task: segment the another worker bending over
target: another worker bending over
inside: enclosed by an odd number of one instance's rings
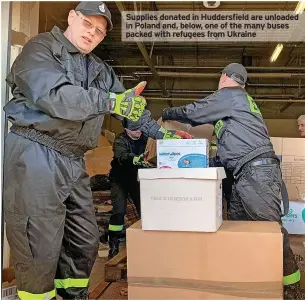
[[[168,139],[191,138],[189,134],[179,131],[167,130],[162,127],[154,120],[150,116],[150,112],[146,109],[141,118],[136,123],[126,119],[123,122],[124,132],[118,135],[113,146],[114,157],[111,163],[111,168],[109,176],[111,184],[111,197],[113,207],[109,225],[109,259],[118,253],[120,240],[123,238],[122,232],[124,224],[124,218],[126,211],[127,198],[130,197],[135,205],[138,215],[141,216],[140,201],[140,186],[138,180],[138,169],[152,167],[145,159],[144,154],[148,137],[156,139]]]
[[[241,64],[233,63],[225,67],[220,78],[218,91],[203,99],[179,108],[168,108],[164,110],[162,116],[163,120],[174,120],[186,122],[194,126],[210,123],[214,125],[217,138],[217,148],[220,161],[224,167],[233,173],[235,179],[228,214],[228,218],[232,220],[273,221],[281,222],[281,202],[280,197],[281,187],[285,206],[285,210],[287,214],[287,193],[282,181],[280,163],[276,156],[260,111],[256,104],[244,88],[247,80],[247,71]],[[284,273],[283,282],[286,299],[300,299],[299,286],[300,274],[289,243],[287,230],[281,228],[284,235]]]
[[[55,299],[56,291],[64,299],[88,299],[88,288],[90,272],[95,261],[98,249],[99,234],[94,213],[89,178],[86,172],[83,157],[87,150],[97,147],[104,116],[111,113],[136,121],[143,113],[146,102],[144,98],[138,96],[145,85],[141,84],[135,89],[125,91],[111,67],[90,52],[104,39],[108,31],[112,29],[111,14],[104,3],[85,1],[69,12],[67,29],[63,32],[58,27],[54,27],[51,32],[39,34],[30,40],[23,48],[13,65],[7,81],[12,90],[13,98],[4,108],[8,118],[13,124],[5,142],[4,173],[4,206],[7,236],[13,259],[19,298],[23,300],[42,299]]]

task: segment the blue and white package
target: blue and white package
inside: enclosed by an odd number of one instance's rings
[[[283,227],[287,230],[289,234],[299,234],[304,235],[305,233],[305,202],[301,201],[289,201],[289,213],[281,218],[283,225]],[[283,212],[283,203],[281,203],[282,209]]]
[[[205,168],[209,167],[209,141],[206,139],[177,139],[175,140],[157,140],[157,168],[161,169],[166,168]]]

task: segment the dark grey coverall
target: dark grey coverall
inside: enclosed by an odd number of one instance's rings
[[[162,116],[163,120],[175,120],[195,126],[208,123],[213,124],[217,138],[217,149],[221,164],[233,173],[235,179],[227,217],[233,220],[277,221],[281,224],[281,201],[279,197],[282,186],[282,178],[279,161],[276,156],[260,111],[253,100],[242,87],[229,87],[221,89],[201,100],[182,107],[165,109]],[[284,276],[283,281],[284,285],[291,285],[300,281],[300,274],[290,246],[287,231],[282,227],[284,238]]]
[[[138,172],[139,166],[133,165],[133,158],[144,153],[147,141],[146,137],[142,136],[137,140],[133,140],[128,136],[126,132],[122,132],[115,140],[113,146],[114,157],[111,163],[111,169],[109,174],[109,178],[111,183],[112,202],[113,208],[113,214],[110,219],[109,230],[112,231],[122,231],[123,229],[125,212],[126,208],[126,203],[128,196],[132,199],[139,215],[141,214],[140,207],[140,185],[138,181]]]
[[[108,92],[120,93],[125,91],[111,68],[92,53],[84,56],[67,40],[56,26],[51,32],[37,35],[27,43],[13,65],[7,81],[12,89],[13,98],[4,108],[8,118],[13,124],[5,141],[4,174],[4,207],[8,241],[11,248],[16,275],[18,294],[21,299],[49,299],[55,296],[55,287],[58,294],[65,299],[87,299],[89,276],[97,254],[99,235],[94,213],[89,178],[86,172],[83,156],[87,150],[97,147],[104,116],[109,110]]]
[[[140,185],[138,181],[138,169],[144,167],[134,165],[133,162],[134,157],[144,154],[148,138],[159,139],[163,139],[164,133],[159,131],[161,127],[153,118],[152,120],[150,111],[145,110],[140,119],[136,122],[124,119],[122,123],[123,127],[132,131],[140,130],[142,133],[141,137],[137,140],[131,139],[125,131],[118,135],[115,140],[113,146],[113,159],[111,162],[111,168],[109,173],[109,177],[111,184],[111,194],[113,209],[113,214],[110,219],[109,229],[109,233],[114,232],[121,232],[123,229],[125,212],[126,210],[126,203],[128,196],[132,199],[137,210],[138,215],[141,216],[140,205]]]

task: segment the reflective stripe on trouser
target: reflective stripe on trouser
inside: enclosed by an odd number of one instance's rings
[[[275,221],[281,223],[281,217],[282,213],[281,208],[281,201],[279,197],[281,191],[282,177],[279,164],[269,164],[261,166],[255,166],[249,165],[241,170],[233,186],[232,195],[230,202],[230,207],[228,213],[228,219],[233,220],[268,221]],[[300,279],[300,273],[293,252],[290,247],[289,236],[287,231],[284,227],[280,227],[283,234],[283,284],[288,285],[297,283]]]
[[[111,231],[116,232],[122,231],[123,229],[124,221],[124,217],[126,213],[126,209],[128,193],[124,184],[119,183],[112,181],[111,182],[111,194],[112,210],[112,214],[109,221],[109,234],[111,234]]]
[[[300,270],[299,270],[294,273],[283,277],[283,285],[289,285],[297,283],[301,280],[301,275]]]
[[[62,288],[66,289],[71,288],[84,288],[88,287],[89,283],[89,279],[78,279],[80,278],[75,279],[69,278],[65,278],[67,279],[55,279],[55,286],[57,289]]]
[[[77,278],[89,278],[98,250],[99,235],[92,200],[92,193],[90,189],[90,179],[86,173],[83,159],[70,159],[40,144],[24,138],[10,132],[6,139],[4,165],[3,197],[7,238],[9,243],[15,269],[17,290],[35,295],[43,294],[54,289],[54,279]],[[83,292],[84,288],[73,288],[73,291],[67,290],[62,298],[67,299],[77,296]],[[56,293],[61,296],[61,290]]]
[[[40,294],[36,294],[30,293],[23,291],[17,291],[18,297],[22,300],[49,300],[53,298],[55,298],[56,294],[55,289],[51,291],[46,293]]]
[[[129,197],[131,198],[136,208],[138,215],[140,215],[140,186],[137,180],[135,181],[130,180],[126,182],[120,182],[118,179],[117,181],[111,180],[111,201],[113,206],[112,213],[109,223],[109,231],[119,232],[123,230],[124,221],[124,217],[126,213],[127,199]]]
[[[115,232],[119,231],[122,231],[123,229],[123,225],[113,225],[109,224],[109,230],[112,231],[117,231]]]

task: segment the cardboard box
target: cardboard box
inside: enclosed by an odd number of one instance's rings
[[[289,195],[290,200],[297,201],[305,201],[305,139],[301,138],[283,138],[282,163],[282,168],[283,178],[286,184]]]
[[[275,222],[260,222],[224,221],[219,230],[215,233],[181,232],[155,231],[145,231],[141,229],[141,223],[137,222],[127,230],[128,276],[128,296],[129,300],[142,299],[185,299],[239,299],[282,299],[283,253],[283,245],[282,236],[279,224]]]
[[[281,137],[270,137],[271,142],[273,145],[274,150],[276,155],[278,156],[280,160],[282,160],[282,156],[283,142],[283,138]]]
[[[213,134],[214,128],[212,125],[208,124],[198,126],[194,127],[188,124],[184,124],[176,121],[170,121],[162,122],[161,118],[156,122],[166,129],[173,130],[178,130],[186,132],[192,135],[193,138],[202,139],[206,139],[211,140]],[[147,144],[146,149],[145,151],[147,155],[146,158],[148,161],[154,165],[157,165],[157,156],[156,141],[150,138],[149,138]]]
[[[301,277],[300,284],[302,289],[305,289],[305,235],[292,235],[288,238],[290,239],[290,243],[293,253],[294,251],[294,256],[299,268],[301,273]]]
[[[157,140],[157,168],[207,168],[209,165],[209,141],[206,139],[185,139],[181,140]]]
[[[1,299],[4,300],[17,300],[19,299],[17,295],[17,287],[16,283],[15,276],[14,268],[6,268],[2,270],[2,294]]]
[[[222,222],[222,179],[226,177],[225,173],[223,168],[204,168],[202,169],[139,169],[138,176],[140,181],[141,211],[142,225],[144,230],[192,231],[211,232],[217,231]]]
[[[100,136],[99,139],[99,147],[87,152],[84,159],[85,159],[86,171],[89,175],[91,177],[98,174],[108,174],[110,170],[111,166],[111,162],[113,158],[113,152],[112,147],[109,142],[104,136]]]
[[[289,204],[289,211],[287,215],[283,217],[282,218],[283,226],[285,227],[289,234],[305,234],[305,202],[297,201],[290,201]]]
[[[282,171],[283,179],[286,185],[290,201],[305,201],[305,139],[301,138],[274,138],[274,137],[270,139],[273,144],[275,152],[281,161],[281,167]]]

